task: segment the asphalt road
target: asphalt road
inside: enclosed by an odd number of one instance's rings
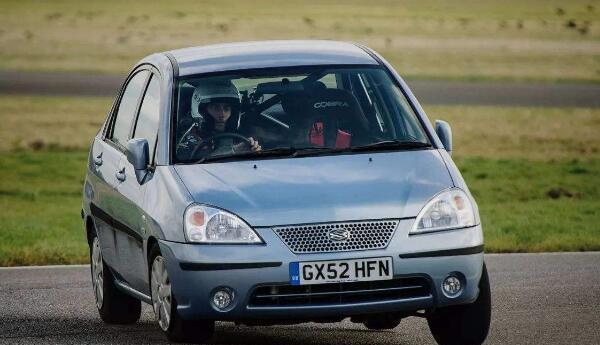
[[[472,105],[535,106],[561,107],[565,106],[588,107],[600,107],[600,84],[548,83],[492,82],[477,82],[422,80],[409,80],[408,84],[421,103],[428,105]],[[79,73],[53,72],[28,72],[2,71],[0,75],[0,94],[83,96],[114,96],[123,81],[124,76],[114,75],[98,75]]]
[[[493,299],[493,322],[487,344],[600,344],[600,252],[591,253],[486,255],[486,260],[491,279]],[[151,308],[144,304],[142,319],[136,324],[127,326],[104,325],[100,320],[95,308],[88,266],[72,267],[0,269],[0,344],[79,344],[83,343],[106,344],[165,344],[165,339],[153,319]],[[389,331],[368,331],[363,326],[345,321],[338,324],[305,324],[290,326],[252,327],[236,326],[232,323],[218,323],[212,343],[225,344],[329,344],[349,345],[354,344],[435,344],[423,318],[405,318],[396,329]]]

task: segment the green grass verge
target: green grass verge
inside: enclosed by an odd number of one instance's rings
[[[487,252],[526,252],[600,250],[600,160],[564,160],[552,162],[531,161],[518,159],[502,160],[475,158],[463,158],[456,160],[478,202],[484,228]],[[48,264],[86,263],[88,255],[83,228],[79,213],[81,202],[81,190],[87,153],[81,151],[67,152],[41,152],[16,152],[0,154],[0,266]]]
[[[87,249],[80,214],[82,198],[82,186],[86,163],[86,153],[79,151],[75,152],[41,152],[33,153],[25,152],[5,154],[0,155],[0,229],[0,266],[81,263],[87,262]]]
[[[585,251],[600,250],[600,180],[600,160],[566,160],[546,162],[515,159],[498,160],[479,158],[465,158],[455,160],[478,203],[484,231],[487,252],[533,252],[556,251]]]
[[[181,0],[148,3],[114,0],[87,2],[68,0],[45,2],[30,0],[2,0],[0,7],[0,70],[89,71],[107,73],[123,73],[142,57],[156,51],[221,42],[273,39],[317,38],[355,41],[366,44],[381,52],[406,77],[457,79],[493,79],[600,82],[600,71],[598,67],[600,28],[600,5],[590,0],[506,0],[477,0],[447,1],[441,0],[371,1],[355,0],[318,2],[259,0],[253,1],[209,0],[205,1]]]

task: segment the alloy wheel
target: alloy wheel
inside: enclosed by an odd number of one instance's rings
[[[152,300],[153,308],[160,327],[164,331],[168,330],[171,319],[171,306],[172,302],[171,295],[171,285],[165,265],[163,257],[159,255],[154,260],[152,266],[151,278]]]

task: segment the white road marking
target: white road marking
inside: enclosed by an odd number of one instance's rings
[[[58,265],[36,266],[20,266],[4,267],[0,267],[0,270],[25,270],[46,269],[61,269],[82,268],[88,268],[91,266],[88,264],[82,264],[78,265]]]

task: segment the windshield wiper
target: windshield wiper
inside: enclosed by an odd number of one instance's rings
[[[413,149],[431,147],[429,143],[414,141],[387,140],[366,145],[353,147],[344,149],[316,146],[294,147],[282,147],[269,149],[258,151],[249,151],[237,153],[203,157],[192,164],[196,164],[233,159],[263,158],[270,157],[282,157],[286,156],[295,157],[332,153],[352,151],[366,151],[388,149]]]
[[[194,162],[196,164],[230,159],[234,158],[238,159],[263,157],[286,156],[294,154],[296,150],[292,148],[274,148],[258,151],[249,151],[237,153],[223,155],[209,156],[204,157],[199,160]]]
[[[232,159],[237,159],[260,158],[269,157],[292,156],[292,157],[301,156],[318,152],[333,152],[338,151],[335,149],[316,146],[308,146],[306,147],[282,147],[269,149],[258,151],[249,151],[224,155],[208,156],[194,162],[194,164]]]
[[[273,157],[301,157],[315,155],[353,151],[353,152],[382,150],[391,149],[414,149],[431,147],[432,145],[428,143],[415,141],[386,140],[365,145],[348,148],[335,148],[316,146],[294,147],[282,147],[269,149],[258,151],[249,151],[237,153],[204,157],[192,163],[195,164],[233,159],[247,159]]]
[[[381,141],[365,145],[353,147],[350,149],[353,151],[366,151],[388,149],[410,149],[427,148],[433,146],[429,143],[416,141],[390,140]]]
[[[309,155],[326,153],[337,152],[342,151],[339,149],[329,147],[313,146],[307,146],[305,147],[296,147],[294,148],[296,151],[293,156],[296,157]]]

